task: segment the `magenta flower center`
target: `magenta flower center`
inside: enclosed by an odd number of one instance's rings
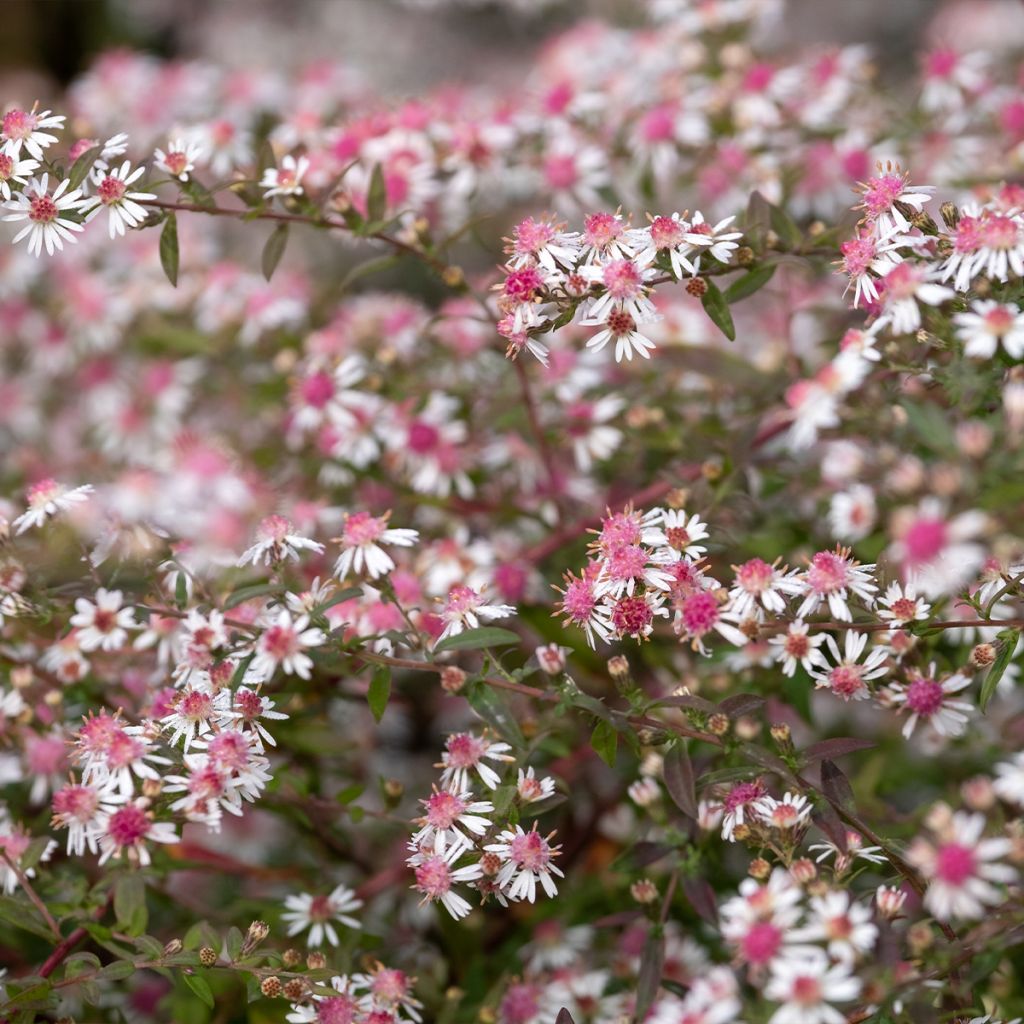
[[[741,950],[743,957],[747,962],[755,964],[764,964],[769,962],[779,950],[782,942],[782,934],[779,928],[768,922],[759,922],[752,925],[741,941]]]
[[[950,885],[961,886],[976,874],[976,858],[974,852],[967,847],[956,843],[951,843],[939,848],[936,855],[935,872],[936,878]]]
[[[548,843],[538,832],[532,831],[514,837],[509,844],[509,853],[510,859],[523,869],[534,871],[545,868],[550,863],[551,855]]]
[[[127,189],[127,184],[122,180],[113,176],[106,176],[97,188],[97,194],[103,204],[108,206],[116,204],[122,200]]]
[[[151,825],[150,821],[145,812],[133,804],[129,804],[117,810],[111,815],[107,825],[107,834],[120,849],[133,846],[140,842],[149,832]]]
[[[634,635],[642,633],[653,621],[653,612],[644,598],[637,596],[625,596],[615,603],[611,617],[612,624],[619,633],[627,635]]]

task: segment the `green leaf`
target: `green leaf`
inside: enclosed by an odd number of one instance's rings
[[[982,683],[978,701],[979,708],[983,713],[988,705],[1009,665],[1017,646],[1021,631],[1017,629],[1007,629],[1000,632],[997,637],[1001,645],[995,660],[990,667]]]
[[[735,341],[735,327],[725,297],[715,284],[708,279],[704,278],[707,288],[701,299],[702,304],[709,317],[730,341]]]
[[[347,273],[337,287],[339,291],[344,291],[356,281],[362,278],[391,268],[400,262],[401,257],[395,254],[388,254],[356,265]]]
[[[270,281],[286,249],[289,233],[289,223],[280,223],[269,236],[263,250],[262,257],[262,271],[266,280]]]
[[[102,146],[97,144],[84,152],[77,158],[72,166],[68,176],[69,180],[68,191],[76,189],[81,185],[101,152]]]
[[[270,594],[276,594],[280,592],[280,585],[267,583],[248,586],[233,592],[224,603],[224,611],[229,610],[253,598]]]
[[[698,815],[694,770],[686,751],[678,742],[665,757],[663,769],[663,777],[670,796],[675,804],[689,817],[696,819]]]
[[[175,212],[171,211],[167,215],[160,238],[159,247],[159,252],[161,264],[166,275],[171,284],[176,287],[178,279],[179,265],[179,247]]]
[[[504,646],[520,643],[518,635],[506,629],[488,626],[467,630],[438,642],[433,648],[433,652],[437,654],[453,650],[473,650],[499,646]]]
[[[375,719],[379,724],[387,706],[391,690],[391,671],[388,666],[380,665],[373,672],[367,695],[368,704]]]
[[[345,588],[332,594],[328,600],[323,603],[316,606],[313,610],[313,614],[322,614],[332,607],[349,600],[356,598],[361,597],[363,593],[362,587],[356,586]]]
[[[3,1004],[5,1009],[10,1009],[48,1000],[51,990],[51,984],[47,979],[42,981],[32,984],[13,995]]]
[[[618,734],[613,725],[605,721],[599,721],[593,730],[590,741],[593,748],[600,758],[610,767],[614,767],[618,740]]]
[[[197,974],[184,974],[182,976],[185,983],[200,1000],[208,1007],[214,1009],[214,999],[212,991],[206,979]]]
[[[497,691],[477,679],[460,692],[480,718],[489,724],[497,733],[516,746],[524,746],[524,739],[515,715],[502,695]]]
[[[386,183],[381,165],[377,163],[373,169],[367,199],[367,219],[372,222],[381,221],[385,216],[387,205],[387,196]]]
[[[766,285],[774,275],[777,264],[767,264],[752,269],[742,276],[734,280],[728,287],[724,293],[725,302],[731,305],[755,293]]]
[[[121,980],[131,976],[136,970],[135,966],[132,962],[125,960],[119,960],[111,963],[102,968],[100,972],[100,977],[104,980],[112,981]]]
[[[188,602],[188,578],[186,573],[183,569],[179,567],[175,587],[175,601],[178,609],[184,609]]]
[[[142,876],[136,873],[128,873],[118,878],[114,888],[114,910],[119,929],[132,936],[141,935],[145,930],[148,918],[145,893],[145,884]]]
[[[803,239],[802,233],[790,216],[781,207],[773,205],[770,214],[770,224],[772,229],[776,234],[787,250],[792,250],[800,249]]]

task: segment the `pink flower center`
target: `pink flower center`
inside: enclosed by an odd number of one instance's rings
[[[791,633],[787,635],[784,646],[785,653],[790,656],[799,659],[806,657],[810,650],[811,646],[809,638],[806,634],[798,633]]]
[[[515,252],[519,255],[535,254],[552,241],[555,233],[551,225],[542,221],[538,222],[531,218],[527,218],[517,226],[515,233]]]
[[[417,886],[421,892],[432,898],[438,898],[444,896],[451,888],[451,871],[447,863],[439,856],[435,855],[429,857],[416,867],[415,872]]]
[[[648,557],[646,551],[638,545],[629,545],[616,547],[608,553],[605,565],[607,574],[610,579],[618,581],[625,581],[643,577]]]
[[[695,636],[700,636],[712,629],[719,619],[719,605],[714,596],[706,592],[700,592],[687,597],[682,603],[680,610],[683,623],[688,633]]]
[[[103,204],[108,206],[116,204],[122,200],[127,189],[127,185],[125,181],[112,175],[104,178],[97,188],[97,194]]]
[[[989,248],[1003,250],[1014,248],[1018,243],[1020,232],[1017,222],[1011,217],[998,214],[990,214],[984,218],[981,231],[981,243]]]
[[[407,441],[410,450],[418,454],[426,454],[435,450],[439,444],[440,438],[439,432],[434,426],[421,420],[414,420],[410,425],[408,430]]]
[[[759,964],[766,964],[775,956],[782,944],[782,931],[770,922],[759,922],[752,925],[741,941],[741,952],[743,957],[748,963]]]
[[[551,155],[544,162],[544,172],[547,183],[552,189],[567,189],[572,187],[577,181],[579,177],[574,156],[570,155]]]
[[[618,633],[630,636],[640,634],[653,622],[653,612],[644,598],[637,596],[625,596],[615,603],[610,620]]]
[[[52,198],[44,194],[39,194],[30,200],[29,207],[29,220],[38,223],[50,223],[57,219],[60,211]]]
[[[876,256],[876,249],[875,242],[869,237],[861,237],[843,242],[840,247],[844,272],[851,277],[858,277],[865,274]]]
[[[760,594],[771,587],[774,576],[774,570],[772,566],[760,559],[755,558],[748,561],[739,567],[737,571],[737,581],[743,590],[751,594]]]
[[[6,154],[0,152],[0,181],[5,181],[9,179],[13,173],[14,165],[13,158]]]
[[[794,1002],[810,1006],[820,1004],[822,1000],[822,993],[820,981],[816,977],[802,975],[795,978],[792,983],[792,998]]]
[[[669,546],[675,550],[682,551],[686,549],[691,543],[691,537],[686,528],[679,526],[674,526],[666,529],[665,532]]]
[[[881,214],[888,211],[899,197],[905,186],[905,180],[900,174],[888,174],[871,178],[864,193],[863,205],[868,215],[869,219],[874,220]]]
[[[611,214],[605,213],[598,213],[588,216],[585,220],[584,238],[586,243],[596,249],[601,250],[606,248],[621,235],[624,227],[621,221]]]
[[[929,562],[938,556],[946,545],[947,535],[947,528],[943,519],[923,518],[914,522],[903,537],[903,543],[906,549],[908,562],[915,565]]]
[[[636,324],[634,319],[630,314],[618,309],[613,309],[608,315],[605,322],[606,326],[616,338],[632,334],[636,328]]]
[[[848,575],[849,563],[847,559],[832,552],[825,551],[814,554],[807,575],[807,583],[815,593],[820,595],[839,591],[845,587]]]
[[[368,512],[362,511],[351,515],[346,519],[343,536],[344,543],[348,546],[359,546],[376,542],[385,530],[385,524],[382,520],[372,516]]]
[[[297,636],[294,630],[287,626],[275,625],[266,630],[261,640],[261,647],[270,657],[278,661],[283,660],[298,650]]]
[[[894,618],[898,621],[904,622],[914,619],[917,613],[917,601],[907,597],[903,597],[894,601],[891,606],[890,610]]]
[[[467,768],[475,766],[485,754],[486,746],[482,740],[468,733],[461,733],[449,737],[446,746],[448,757],[448,765],[459,768]]]
[[[328,373],[322,371],[313,374],[302,381],[299,390],[302,399],[306,404],[318,409],[324,408],[333,396],[335,391],[333,379]]]
[[[520,867],[529,871],[537,871],[546,868],[551,859],[551,853],[548,842],[536,831],[531,831],[514,837],[509,844],[509,858]]]
[[[618,300],[624,300],[634,298],[642,292],[642,280],[640,272],[632,261],[623,259],[610,262],[603,268],[602,279],[609,293]]]
[[[184,173],[189,162],[185,153],[178,151],[172,151],[165,155],[164,163],[169,173],[175,176],[179,176]]]
[[[836,695],[848,700],[860,693],[866,686],[862,677],[863,667],[855,664],[843,664],[832,669],[828,674],[829,686]]]
[[[258,532],[261,539],[268,541],[281,542],[291,530],[291,522],[286,518],[279,515],[270,515],[261,521]]]
[[[941,708],[945,695],[941,684],[931,679],[919,678],[912,681],[906,692],[906,706],[912,711],[923,716],[931,716]]]
[[[205,721],[211,716],[213,708],[212,700],[208,693],[193,691],[186,694],[182,699],[179,705],[179,712],[182,717],[195,722]]]
[[[142,841],[150,830],[151,822],[143,810],[133,804],[128,804],[114,812],[110,817],[106,830],[107,834],[119,848],[131,847]]]
[[[249,744],[245,737],[240,732],[233,730],[226,730],[217,734],[208,744],[207,751],[211,760],[226,770],[231,771],[242,771],[248,766]]]
[[[236,709],[247,722],[258,718],[262,713],[262,698],[252,690],[242,688],[236,692],[234,701]]]
[[[2,132],[8,139],[17,140],[27,140],[36,129],[38,120],[37,116],[25,111],[15,109],[8,112],[4,117],[2,123]]]
[[[316,1019],[318,1024],[354,1024],[358,1013],[358,1004],[353,997],[346,995],[339,995],[325,998],[317,1001]]]
[[[99,803],[99,798],[95,791],[88,786],[75,784],[66,786],[54,794],[52,802],[53,813],[67,819],[73,819],[83,824],[89,822],[94,815]]]
[[[723,808],[727,814],[733,812],[738,808],[760,798],[764,793],[764,785],[759,779],[752,782],[742,782],[733,786],[723,801]]]
[[[576,624],[587,622],[597,604],[592,585],[584,579],[573,579],[567,585],[562,602],[562,610]]]
[[[334,909],[333,905],[329,897],[321,895],[317,895],[312,899],[309,910],[309,916],[312,921],[324,922],[329,920],[333,917]]]
[[[466,810],[466,802],[455,794],[447,791],[441,791],[434,794],[426,801],[428,823],[436,829],[449,829]]]
[[[650,230],[652,241],[658,249],[666,249],[675,247],[683,241],[684,229],[682,224],[670,217],[660,216],[651,221]]]
[[[962,886],[976,874],[976,860],[974,852],[967,847],[956,843],[951,843],[939,848],[936,855],[935,872],[935,877],[945,883],[955,886]]]

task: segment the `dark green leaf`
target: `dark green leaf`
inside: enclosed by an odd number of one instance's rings
[[[799,248],[802,242],[802,233],[790,216],[780,207],[772,205],[770,215],[770,226],[787,250],[795,250]]]
[[[1001,645],[995,660],[990,667],[982,683],[978,701],[980,711],[985,711],[999,683],[1006,671],[1016,649],[1020,634],[1018,629],[1005,629],[998,634],[998,639]]]
[[[663,777],[670,796],[675,804],[689,817],[696,819],[698,815],[698,809],[693,768],[687,753],[682,744],[677,743],[664,759]]]
[[[176,287],[178,279],[179,265],[179,247],[175,212],[171,211],[167,215],[160,238],[159,247],[159,252],[161,264],[166,275],[171,284]]]
[[[114,886],[114,910],[119,929],[132,936],[141,935],[145,930],[148,917],[145,892],[145,884],[141,875],[134,872],[120,876]]]
[[[656,996],[660,985],[664,961],[664,938],[660,928],[652,928],[647,938],[642,954],[637,983],[635,1019],[639,1021],[644,1019]]]
[[[467,630],[438,642],[433,649],[435,654],[453,650],[473,650],[496,646],[505,646],[519,643],[519,638],[517,634],[502,628],[489,626]]]
[[[709,317],[730,341],[735,341],[735,327],[726,300],[722,293],[713,282],[706,278],[704,278],[707,288],[701,299],[702,304]]]
[[[752,269],[731,283],[724,293],[725,301],[731,305],[755,293],[766,285],[770,281],[776,270],[776,265],[768,264]]]
[[[93,166],[102,149],[102,145],[96,145],[87,150],[78,157],[72,166],[68,176],[69,180],[68,191],[76,189],[80,186]]]
[[[385,216],[387,205],[387,196],[386,183],[381,165],[377,163],[373,169],[367,199],[367,219],[372,222],[381,221]]]
[[[595,727],[591,736],[591,745],[595,751],[609,767],[614,767],[618,740],[618,734],[613,725],[606,721],[599,721]]]
[[[575,1024],[574,1019],[568,1009],[562,1007],[559,1011],[556,1017],[555,1024]]]
[[[376,721],[380,722],[388,703],[391,690],[391,671],[388,666],[380,665],[373,672],[367,695],[368,704]]]
[[[263,250],[261,263],[263,274],[266,280],[270,281],[286,249],[289,232],[289,223],[280,223],[269,236]]]
[[[175,600],[176,604],[179,609],[184,609],[188,602],[188,577],[184,570],[179,567],[177,572],[177,576],[175,586]]]
[[[197,974],[184,974],[182,976],[186,984],[191,990],[209,1008],[214,1008],[214,1000],[212,991],[206,979]]]
[[[229,610],[253,598],[266,595],[279,593],[281,589],[278,584],[258,584],[241,588],[230,595],[224,604],[224,611]]]
[[[343,291],[356,281],[362,278],[391,268],[400,262],[400,257],[395,254],[388,254],[356,265],[346,274],[338,286],[338,291]]]
[[[349,600],[363,596],[363,591],[361,587],[356,586],[345,588],[332,594],[328,600],[313,609],[313,614],[322,614],[332,607]]]

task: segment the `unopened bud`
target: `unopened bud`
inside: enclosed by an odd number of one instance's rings
[[[566,665],[566,657],[562,648],[558,644],[552,643],[547,645],[536,648],[535,653],[540,669],[547,675],[554,676],[564,672]]]
[[[648,777],[644,777],[628,786],[627,795],[637,804],[642,807],[649,807],[658,801],[661,796],[661,788],[655,779]]]
[[[891,920],[895,919],[901,912],[907,897],[905,892],[898,888],[881,885],[876,891],[876,906],[881,917]]]
[[[633,883],[630,888],[630,892],[633,899],[638,903],[645,905],[654,903],[658,898],[658,890],[656,884],[650,879],[645,878]]]
[[[519,721],[520,731],[525,739],[530,740],[536,737],[540,728],[537,718],[531,717],[524,718]]]
[[[400,780],[389,778],[381,781],[381,789],[387,803],[393,808],[400,801],[404,793],[404,785]]]
[[[630,668],[628,660],[625,656],[618,655],[613,657],[609,660],[607,665],[609,673],[613,680],[622,680],[628,678],[630,673]]]
[[[961,212],[957,205],[951,201],[946,201],[940,205],[940,214],[946,227],[950,230],[955,230],[958,225],[960,220]]]
[[[465,672],[456,666],[446,666],[441,673],[440,679],[442,688],[448,693],[454,695],[459,693],[466,682],[467,676]]]
[[[933,236],[938,234],[938,227],[930,215],[923,211],[919,211],[914,213],[909,219],[912,226],[920,230],[923,234]]]
[[[742,823],[735,826],[733,830],[733,836],[738,841],[743,842],[750,838],[752,834],[752,830],[745,824]]]
[[[711,458],[702,463],[700,469],[702,477],[709,482],[715,482],[721,478],[723,470],[721,460],[716,458]]]
[[[817,868],[813,861],[807,858],[801,858],[793,862],[790,868],[790,875],[798,884],[805,885],[814,880],[817,876]]]
[[[997,652],[996,647],[990,643],[979,643],[973,649],[970,656],[970,664],[978,669],[986,668],[992,664],[996,658]]]
[[[971,810],[980,811],[987,811],[994,807],[996,800],[996,796],[991,780],[984,776],[977,776],[965,781],[961,787],[961,792],[964,802]]]
[[[727,715],[720,713],[714,713],[708,719],[707,728],[710,733],[716,736],[723,736],[729,731],[730,725],[730,721]]]
[[[934,936],[930,926],[925,922],[916,922],[907,931],[907,942],[910,949],[915,956],[919,956],[931,947],[934,941]]]
[[[694,297],[700,298],[707,292],[708,288],[707,281],[701,277],[692,277],[688,282],[686,286],[686,290],[688,294]]]
[[[282,962],[286,968],[291,969],[299,965],[302,959],[302,955],[300,951],[294,948],[287,948],[282,955]]]
[[[684,508],[688,501],[690,492],[687,488],[673,488],[666,496],[666,503],[670,509],[680,509]]]
[[[744,245],[736,249],[735,258],[735,262],[740,266],[748,266],[753,263],[755,253],[751,247]]]
[[[776,723],[771,726],[770,733],[774,742],[780,746],[788,746],[791,742],[791,730],[788,724],[784,723]]]
[[[269,926],[263,921],[256,920],[250,923],[244,942],[244,950],[249,953],[264,940],[269,934]]]
[[[486,852],[481,859],[479,863],[482,871],[485,876],[493,876],[497,874],[501,867],[502,862],[500,858],[496,853],[490,852]]]
[[[317,970],[324,969],[327,965],[326,955],[318,951],[312,951],[307,954],[306,960],[307,968],[311,970]]]
[[[260,986],[260,990],[263,995],[268,998],[276,998],[280,996],[283,989],[282,984],[279,978],[275,976],[269,976],[262,980]]]
[[[308,993],[308,987],[305,981],[299,977],[288,981],[283,987],[283,994],[289,1001],[296,1002],[304,1001]]]
[[[465,282],[465,276],[461,267],[453,265],[446,267],[442,274],[442,278],[446,286],[453,288],[461,287]]]
[[[141,787],[143,796],[149,799],[153,799],[160,795],[161,791],[161,782],[157,779],[144,779]]]
[[[755,719],[748,716],[744,716],[736,720],[734,728],[737,736],[741,739],[748,741],[754,740],[761,733],[761,724]]]
[[[166,943],[163,949],[163,956],[172,956],[180,952],[184,946],[180,939],[175,938]]]
[[[758,880],[764,880],[771,874],[771,865],[765,858],[757,857],[750,864],[748,870],[748,874],[752,877]]]
[[[200,949],[199,954],[200,964],[205,967],[212,967],[217,963],[218,955],[216,951],[211,947],[205,946]]]

